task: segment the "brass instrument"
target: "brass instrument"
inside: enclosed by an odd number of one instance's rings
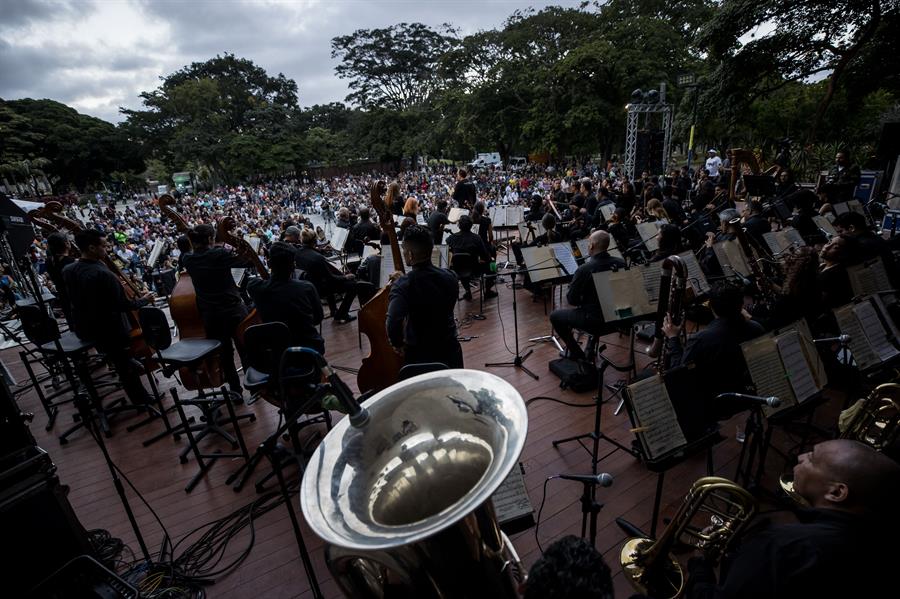
[[[888,383],[877,386],[865,399],[861,399],[845,412],[852,410],[849,423],[840,431],[839,438],[858,441],[872,447],[879,452],[892,448],[900,439],[900,384]],[[808,502],[794,490],[793,472],[782,475],[779,480],[781,488],[790,498],[803,507],[809,507]]]
[[[687,267],[681,258],[675,254],[666,258],[662,264],[661,277],[655,325],[654,339],[651,345],[646,349],[646,353],[652,358],[660,358],[660,365],[664,368],[664,359],[663,352],[665,345],[663,330],[664,317],[668,314],[673,324],[680,325],[683,321],[683,302],[685,295],[687,280]]]
[[[491,497],[517,463],[527,432],[527,409],[518,391],[501,378],[482,371],[455,369],[424,374],[396,384],[376,394],[364,404],[371,418],[363,428],[353,428],[346,417],[332,428],[313,455],[301,481],[301,508],[312,530],[326,542],[326,562],[336,582],[349,598],[412,597],[423,599],[482,597],[501,599],[516,597],[521,570],[515,551],[496,521]]]
[[[697,480],[692,486],[679,510],[657,541],[647,538],[630,538],[623,547],[620,556],[623,572],[637,591],[655,599],[675,598],[682,592],[685,578],[682,568],[671,552],[676,543],[692,546],[704,552],[706,559],[714,563],[718,561],[728,547],[756,512],[756,499],[743,488],[730,480],[718,477],[705,477]],[[709,515],[709,521],[693,523],[696,516]]]

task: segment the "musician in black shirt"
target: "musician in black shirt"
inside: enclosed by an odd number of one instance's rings
[[[477,194],[475,186],[468,178],[467,172],[463,169],[459,169],[457,176],[457,182],[453,192],[452,197],[457,203],[459,207],[469,209],[473,207],[477,198]]]
[[[439,200],[436,204],[436,209],[429,215],[427,223],[433,237],[434,244],[439,245],[443,243],[444,229],[446,225],[451,223],[447,215],[448,209],[448,204],[446,200]]]
[[[405,364],[435,362],[442,363],[452,368],[463,368],[462,350],[457,338],[454,310],[457,299],[458,280],[454,272],[434,267],[431,261],[433,239],[430,231],[425,226],[413,225],[407,229],[403,243],[404,259],[409,267],[407,273],[396,280],[390,290],[390,300],[386,324],[389,339],[392,346],[403,353]]]
[[[702,558],[691,558],[686,596],[690,599],[735,599],[767,597],[805,597],[832,598],[889,596],[894,584],[893,570],[896,552],[893,546],[897,531],[896,506],[900,498],[900,466],[885,455],[857,441],[838,439],[816,444],[811,452],[801,455],[794,469],[794,489],[810,506],[797,513],[798,523],[771,526],[764,523],[748,534],[734,553],[722,566],[722,579],[717,587],[714,569]]]
[[[224,247],[213,247],[215,229],[209,225],[201,224],[190,230],[189,236],[194,252],[182,256],[182,264],[192,280],[196,295],[198,308],[206,331],[207,338],[217,340],[221,343],[220,356],[223,375],[232,392],[241,394],[241,385],[234,362],[232,340],[236,339],[237,328],[249,313],[231,273],[232,268],[246,268],[250,266],[246,261]]]
[[[567,299],[570,304],[577,307],[570,309],[557,309],[550,313],[550,321],[553,329],[566,346],[570,359],[584,359],[585,354],[573,336],[573,329],[578,329],[593,334],[598,334],[603,330],[604,320],[593,279],[593,273],[625,268],[624,261],[609,255],[610,236],[607,232],[600,230],[591,234],[589,242],[590,257],[576,271],[568,290]]]
[[[323,318],[322,305],[318,294],[313,284],[304,280],[292,280],[295,262],[295,249],[285,242],[275,242],[269,250],[269,267],[272,275],[268,280],[254,279],[248,284],[248,292],[264,322],[282,322],[288,326],[291,334],[291,345],[309,347],[321,353],[325,354],[325,344],[317,328]]]
[[[353,274],[343,275],[336,272],[336,267],[330,265],[325,257],[316,250],[316,236],[314,232],[305,228],[299,235],[300,246],[296,249],[295,259],[296,265],[306,273],[306,277],[315,287],[320,296],[326,298],[329,303],[332,315],[336,323],[343,324],[353,321],[357,318],[349,314],[349,310],[356,296],[356,287],[355,278]],[[297,234],[289,229],[286,233],[286,241],[295,243]],[[334,294],[343,293],[342,303],[337,307]]]
[[[359,210],[359,222],[353,226],[350,232],[350,237],[352,244],[349,251],[361,254],[365,243],[372,242],[378,243],[381,235],[381,229],[371,221],[371,215],[368,207],[364,207]]]
[[[459,232],[450,236],[448,240],[448,248],[453,255],[466,254],[473,257],[476,262],[474,273],[479,276],[490,273],[489,265],[491,260],[490,252],[479,235],[471,232],[472,220],[467,214],[459,218]],[[490,278],[485,280],[486,288],[484,298],[489,299],[497,297],[497,293],[493,291],[494,279]],[[463,278],[462,282],[465,292],[464,299],[471,300],[470,278]]]
[[[70,254],[71,244],[64,233],[54,233],[47,237],[47,247],[48,253],[46,261],[46,268],[49,277],[54,286],[57,301],[67,321],[71,324],[71,307],[65,283],[62,276],[63,269],[68,265],[76,261]]]
[[[70,327],[81,339],[93,343],[98,351],[102,352],[114,366],[129,400],[135,404],[148,403],[151,399],[141,383],[137,365],[133,363],[129,351],[131,326],[126,314],[150,303],[152,295],[148,293],[136,300],[128,300],[119,280],[103,262],[107,254],[108,242],[103,233],[97,230],[89,229],[76,233],[75,243],[81,251],[81,257],[78,261],[67,264],[62,270],[62,284],[70,303],[68,318]]]

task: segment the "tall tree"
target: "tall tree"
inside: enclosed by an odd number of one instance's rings
[[[895,0],[835,0],[830,2],[763,0],[724,0],[702,31],[699,43],[708,53],[715,66],[710,76],[711,85],[707,94],[707,103],[725,104],[738,111],[754,99],[769,94],[791,82],[824,77],[827,82],[806,135],[808,141],[816,139],[824,115],[852,64],[875,39],[877,33],[896,37],[896,30],[881,30],[880,25],[885,16],[892,18],[900,8]]]
[[[429,98],[439,83],[436,71],[440,57],[457,43],[453,30],[447,24],[437,31],[420,23],[400,23],[391,27],[375,29],[360,29],[349,35],[335,37],[332,41],[332,57],[341,60],[335,71],[339,77],[349,79],[349,86],[352,91],[347,97],[348,101],[366,109],[379,107],[397,110],[404,110],[424,102]]]
[[[145,110],[121,110],[127,116],[127,126],[153,150],[155,156],[163,160],[172,170],[192,161],[199,161],[210,169],[219,181],[230,182],[261,173],[281,170],[292,165],[291,155],[298,143],[299,112],[296,83],[282,74],[273,77],[249,60],[226,54],[201,63],[194,63],[166,77],[158,89],[141,93]]]

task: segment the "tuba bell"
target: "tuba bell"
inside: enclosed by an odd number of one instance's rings
[[[460,369],[427,373],[391,386],[364,402],[371,419],[363,428],[352,428],[345,417],[328,433],[312,457],[301,481],[301,508],[311,528],[326,544],[326,563],[336,582],[348,598],[405,597],[421,599],[484,597],[500,599],[517,597],[522,569],[515,551],[496,521],[491,497],[517,463],[527,432],[527,410],[519,393],[507,382],[489,373]]]
[[[671,552],[676,543],[684,544],[700,549],[711,562],[717,562],[728,547],[756,512],[756,499],[743,488],[730,480],[718,477],[702,477],[693,484],[678,512],[657,540],[646,538],[630,538],[623,547],[620,556],[623,572],[637,591],[655,599],[666,599],[678,597],[683,591],[685,577],[682,568]],[[695,522],[698,518],[709,517],[706,522]]]

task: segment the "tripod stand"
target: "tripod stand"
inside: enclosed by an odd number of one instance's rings
[[[518,270],[511,271],[513,296],[514,329],[515,345],[515,356],[513,362],[486,363],[484,367],[491,367],[504,366],[517,367],[521,369],[535,380],[539,380],[539,376],[534,373],[524,366],[524,361],[534,352],[531,348],[524,356],[520,355],[519,339],[518,334],[517,306],[516,277]]]

